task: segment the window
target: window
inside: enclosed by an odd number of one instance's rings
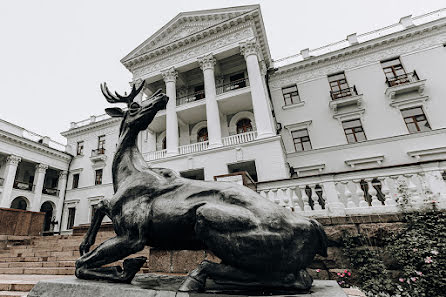
[[[384,61],[381,62],[382,67],[386,77],[386,81],[387,81],[389,87],[400,84],[408,82],[408,78],[399,58],[395,58],[390,60]]]
[[[166,149],[166,137],[164,137],[162,141],[162,150]]]
[[[345,73],[343,72],[341,73],[335,74],[328,76],[328,79],[331,91],[331,96],[333,100],[340,98],[341,98],[352,95],[348,84],[346,80]]]
[[[423,111],[421,107],[415,107],[417,108],[413,108],[405,109],[401,110],[404,120],[408,129],[410,133],[414,133],[419,132],[428,131],[432,130]]]
[[[297,130],[291,132],[295,148],[296,151],[302,151],[311,150],[312,148],[309,136],[308,131],[307,129],[300,129],[302,130]]]
[[[74,225],[75,215],[75,207],[69,207],[68,210],[68,216],[67,225],[67,229],[72,229]]]
[[[298,103],[300,102],[300,98],[298,92],[297,86],[295,85],[291,86],[290,86],[282,88],[282,92],[285,103],[285,105],[289,105],[293,104]]]
[[[76,156],[77,155],[83,155],[84,143],[84,141],[81,141],[77,142]]]
[[[103,169],[97,169],[95,172],[95,185],[101,185],[102,183]]]
[[[208,140],[208,132],[206,127],[201,129],[200,129],[197,134],[197,142],[203,142]]]
[[[367,140],[360,120],[356,119],[357,120],[343,121],[342,124],[348,143],[354,143],[363,141]]]
[[[78,188],[79,184],[79,179],[80,175],[78,172],[77,174],[73,174],[73,180],[72,187],[73,189]]]
[[[237,134],[245,133],[248,132],[253,131],[251,123],[251,120],[245,118],[238,121],[236,125],[237,127]]]
[[[103,154],[105,150],[105,135],[102,135],[98,137],[98,152],[99,154]]]

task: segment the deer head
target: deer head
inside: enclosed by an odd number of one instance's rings
[[[127,111],[117,107],[111,108],[106,108],[105,110],[108,115],[112,117],[121,117],[123,118],[120,129],[120,137],[125,132],[133,132],[132,134],[145,130],[152,121],[158,111],[165,108],[168,100],[168,97],[163,93],[161,93],[161,89],[157,90],[150,98],[140,103],[134,102],[132,101],[141,91],[144,85],[144,81],[138,89],[134,84],[129,95],[122,96],[115,91],[115,95],[111,94],[106,84],[106,83],[101,84],[101,90],[104,96],[109,103],[123,103],[127,104]]]

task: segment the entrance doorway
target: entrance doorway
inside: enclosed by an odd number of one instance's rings
[[[54,227],[55,226],[51,224],[53,215],[53,207],[51,202],[47,201],[43,203],[40,209],[40,211],[45,213],[44,224],[43,231],[46,232],[52,232]]]

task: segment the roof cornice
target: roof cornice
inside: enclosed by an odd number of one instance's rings
[[[90,124],[76,128],[73,128],[69,130],[61,132],[60,134],[65,137],[77,135],[75,134],[81,134],[88,131],[105,127],[119,122],[123,119],[121,118],[109,118],[104,120]]]
[[[129,71],[131,71],[136,68],[140,63],[168,53],[183,46],[188,45],[198,40],[200,40],[218,33],[222,31],[246,22],[254,21],[254,27],[256,32],[256,36],[261,47],[263,55],[268,66],[271,62],[271,56],[268,44],[265,30],[263,22],[261,18],[260,6],[254,5],[252,10],[243,13],[234,17],[190,35],[161,46],[160,47],[151,49],[147,52],[135,57],[130,57],[139,50],[140,50],[145,46],[147,41],[142,44],[128,55],[120,61]],[[217,14],[213,15],[209,15],[209,17],[213,16],[217,16]],[[176,21],[175,17],[172,21]]]
[[[0,130],[0,136],[2,137],[3,141],[14,145],[18,145],[25,148],[34,150],[44,154],[50,157],[56,157],[61,160],[65,161],[69,161],[72,157],[72,155],[66,152],[63,152],[53,148],[35,142],[8,132]]]
[[[311,69],[317,67],[321,67],[325,65],[339,62],[347,57],[359,54],[364,55],[377,50],[381,47],[412,38],[419,37],[433,31],[437,31],[446,28],[446,18],[442,18],[442,19],[410,28],[378,38],[354,45],[318,56],[310,57],[304,60],[280,67],[271,77],[284,77],[293,72],[306,69]]]

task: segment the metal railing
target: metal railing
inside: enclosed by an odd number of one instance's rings
[[[177,98],[176,100],[176,104],[177,106],[203,99],[205,98],[205,91],[203,90],[195,92],[194,93],[182,96]]]
[[[221,85],[217,86],[216,89],[217,95],[220,94],[228,92],[234,90],[246,87],[247,86],[249,86],[249,80],[248,78],[245,78],[237,80]]]
[[[356,88],[356,86],[355,86],[347,88],[338,90],[339,91],[330,91],[330,95],[333,101],[334,100],[340,99],[342,98],[351,96],[358,95]]]
[[[54,188],[44,187],[43,186],[42,193],[45,194],[55,196],[59,196],[59,190]]]
[[[33,191],[33,183],[31,182],[27,182],[16,180],[15,179],[13,186],[13,188],[21,190]]]
[[[419,78],[415,70],[413,72],[409,73],[405,73],[405,74],[389,78],[386,78],[386,83],[388,87],[391,87],[408,83],[413,82],[419,81]]]
[[[95,157],[97,156],[104,155],[105,153],[105,148],[99,148],[97,149],[93,149],[91,153],[91,157]]]

